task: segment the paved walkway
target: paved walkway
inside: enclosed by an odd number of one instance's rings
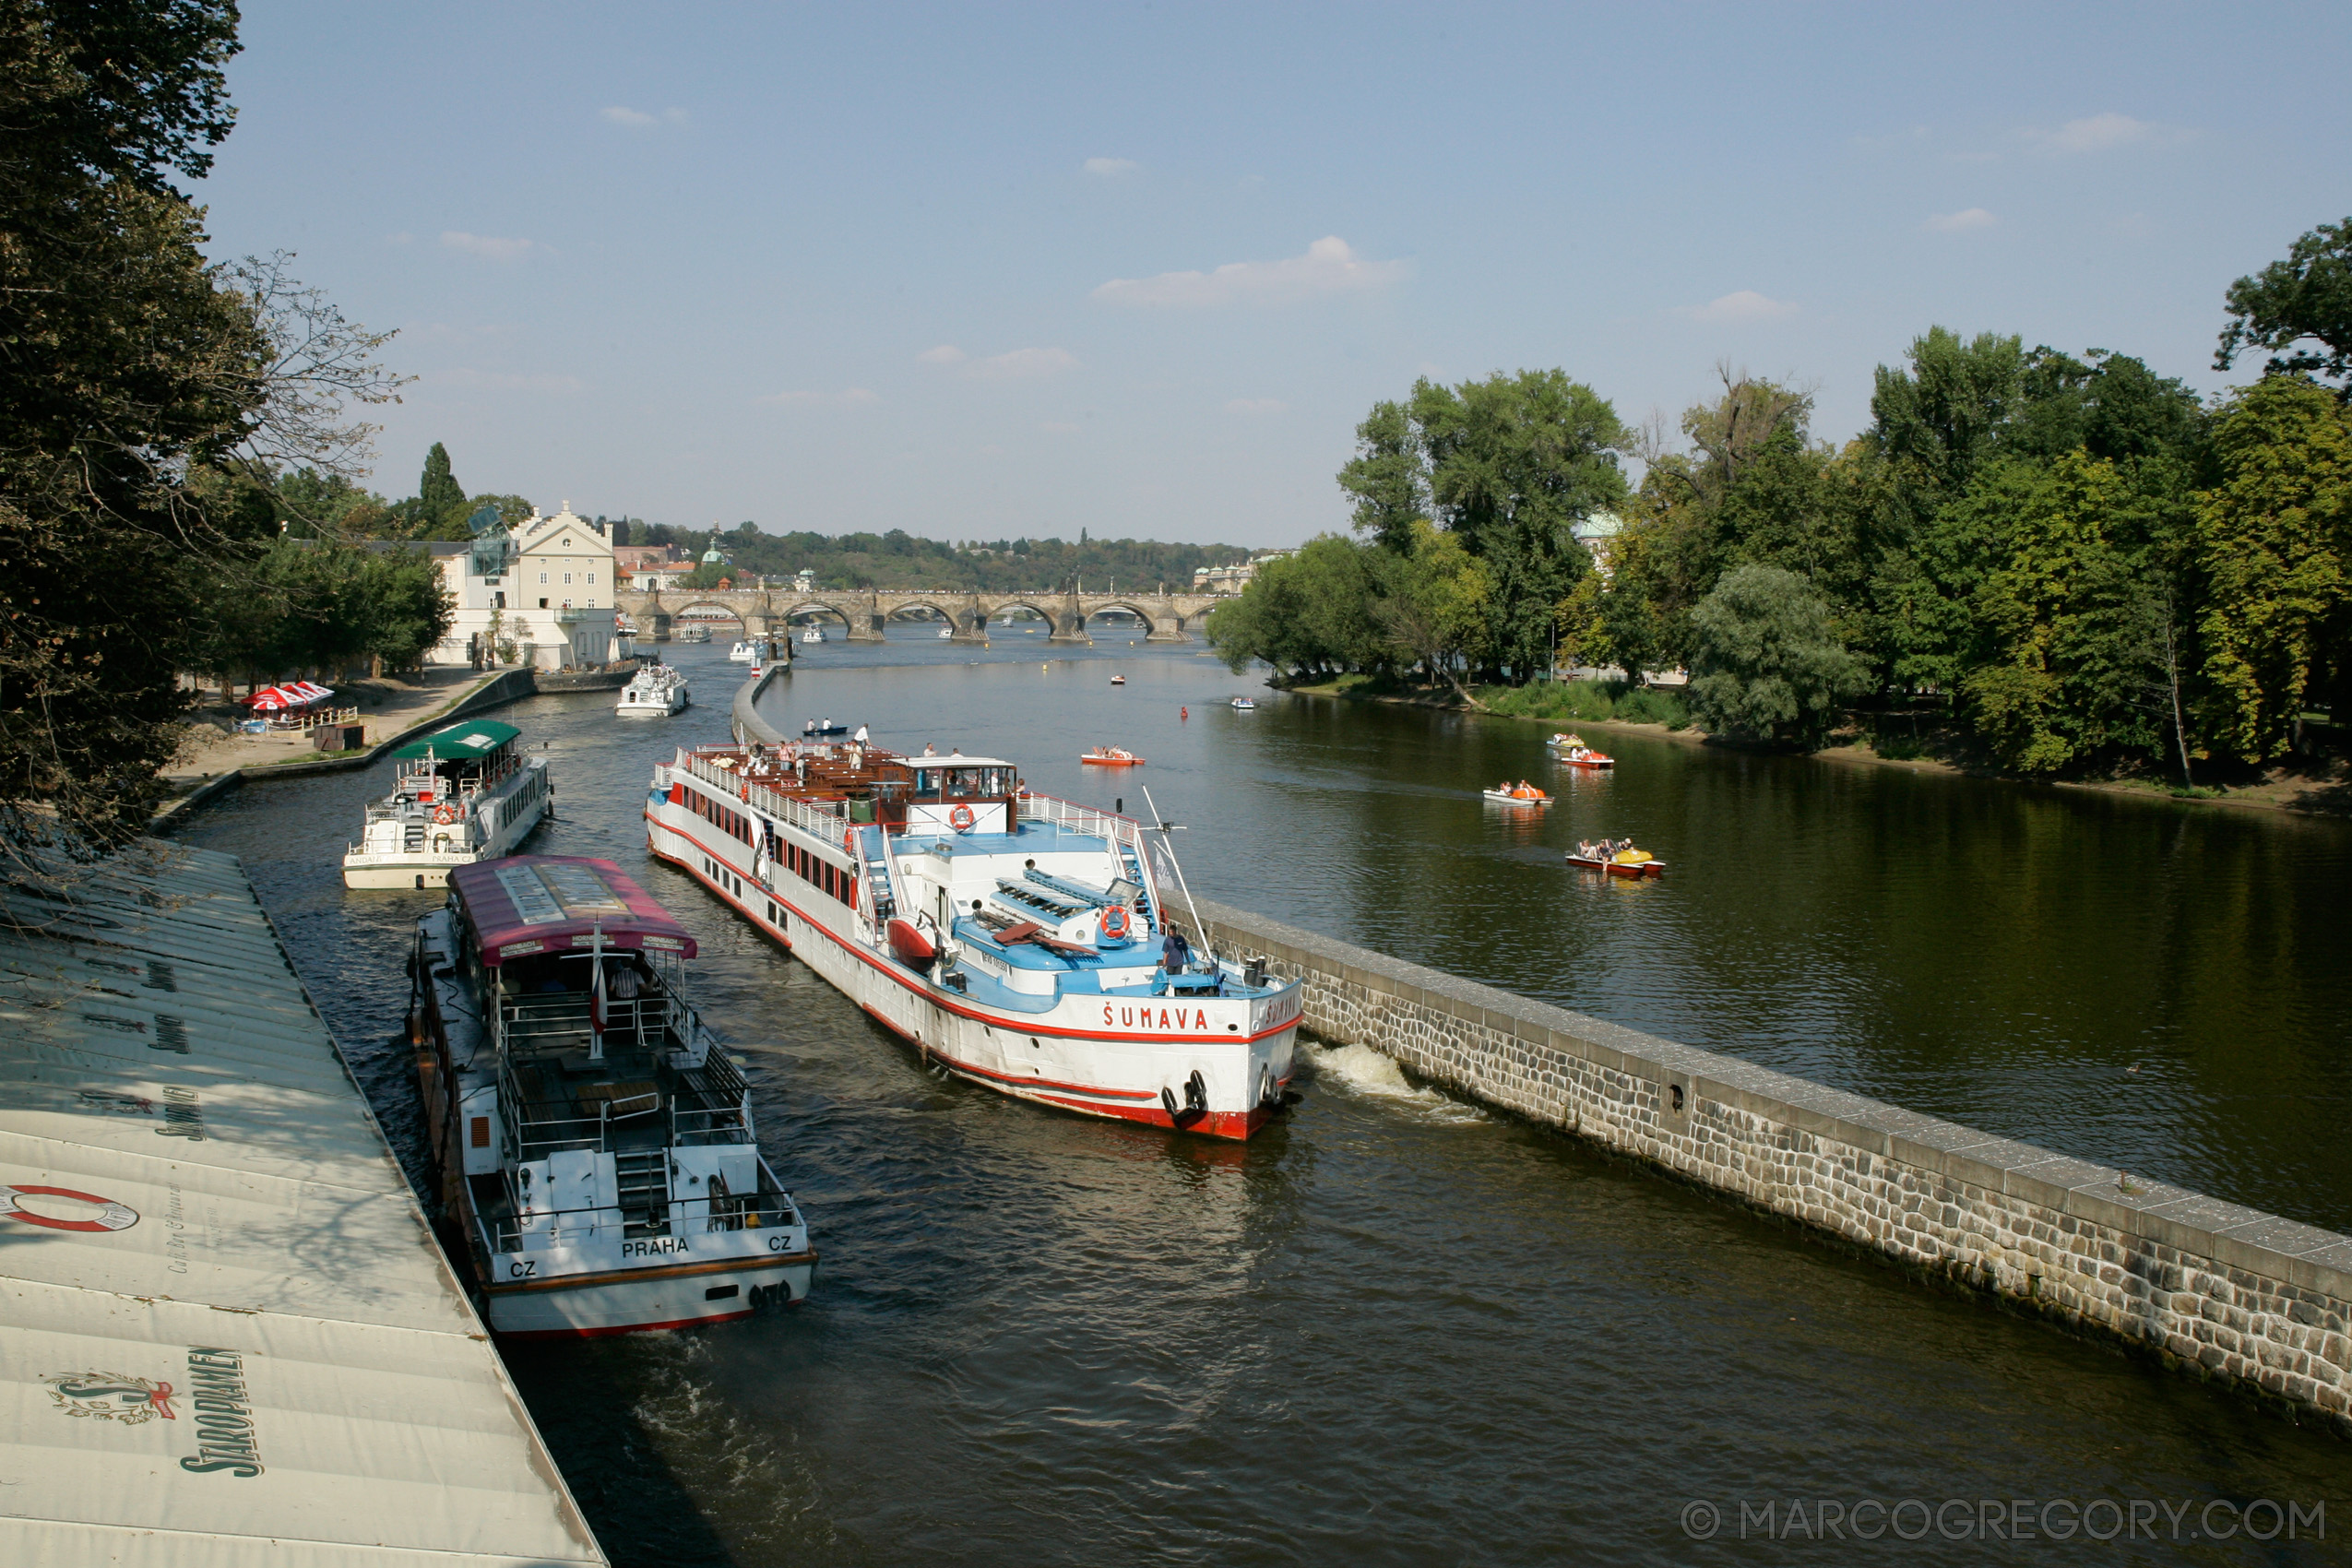
[[[358,707],[369,747],[445,711],[505,671],[477,671],[466,667],[431,667],[411,680],[386,677],[337,685],[332,707]],[[274,731],[260,735],[221,734],[220,725],[232,723],[243,711],[215,705],[199,711],[192,737],[163,775],[176,790],[185,790],[207,779],[240,768],[258,768],[320,758],[308,731]]]

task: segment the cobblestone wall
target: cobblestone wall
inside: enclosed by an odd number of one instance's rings
[[[1201,918],[1220,951],[1264,956],[1274,971],[1307,981],[1304,1026],[1322,1039],[1374,1046],[1419,1075],[1468,1097],[1577,1135],[1867,1248],[2155,1349],[2174,1364],[2244,1383],[2352,1430],[2352,1239],[1627,1029],[1203,900]]]

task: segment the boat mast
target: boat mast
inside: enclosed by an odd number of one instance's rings
[[[1172,831],[1186,830],[1183,825],[1177,825],[1161,818],[1146,787],[1143,786],[1143,790],[1158,831],[1161,834],[1170,866],[1175,871],[1179,884],[1194,923],[1194,929],[1201,935],[1212,959],[1217,957],[1216,952],[1192,896],[1179,860],[1172,848]]]
[[[592,925],[590,952],[592,968],[589,1013],[590,1033],[589,1062],[603,1061],[603,1040],[605,1012],[605,983],[600,956],[604,944],[599,918]]]

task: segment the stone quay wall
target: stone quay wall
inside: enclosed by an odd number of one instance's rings
[[[2352,1432],[2352,1239],[1613,1025],[1380,955],[1229,907],[1201,901],[1199,932],[1227,956],[1263,956],[1273,972],[1305,980],[1304,1028],[1326,1041],[1372,1046],[1427,1080],[1866,1249],[2156,1352],[2168,1365],[2242,1384]]]

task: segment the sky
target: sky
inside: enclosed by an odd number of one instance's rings
[[[292,251],[292,271],[369,327],[398,330],[385,357],[413,382],[385,410],[374,489],[413,494],[427,445],[444,441],[464,487],[678,525],[910,532],[947,540],[1092,535],[1277,547],[1348,525],[1336,475],[1370,406],[1412,386],[1555,365],[1610,398],[1627,423],[1675,422],[1728,365],[1814,389],[1816,435],[1841,442],[1867,424],[1872,375],[1931,325],[2130,353],[2209,394],[2251,375],[2211,369],[2227,285],[2352,208],[2352,8],[2329,6],[936,6],[385,5],[248,0],[230,78],[239,123],[201,184],[216,257]]]

